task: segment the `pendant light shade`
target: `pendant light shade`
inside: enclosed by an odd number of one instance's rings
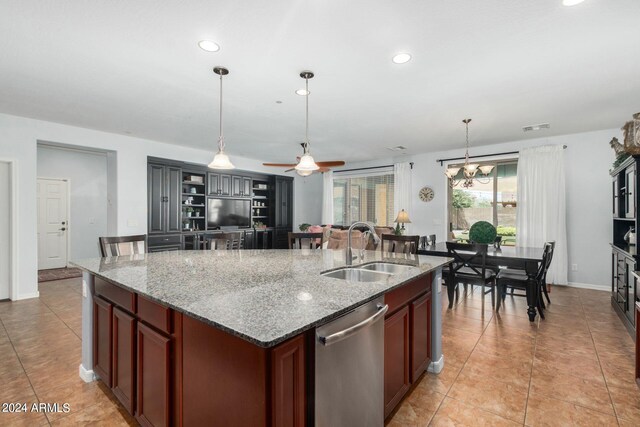
[[[305,79],[306,88],[306,127],[304,147],[304,151],[303,155],[300,159],[295,168],[299,175],[303,176],[308,176],[311,172],[319,169],[319,166],[315,162],[312,156],[311,156],[309,148],[310,144],[308,136],[309,120],[309,93],[308,80],[314,77],[314,74],[310,71],[302,71],[299,76]],[[309,172],[307,175],[303,175],[299,172]]]
[[[300,176],[305,177],[311,175],[313,172],[313,170],[301,170],[299,169],[295,172]]]
[[[220,76],[220,130],[218,142],[218,150],[208,167],[214,169],[234,169],[235,167],[231,162],[229,158],[224,151],[225,146],[223,132],[223,122],[222,118],[223,104],[222,79],[223,76],[229,73],[228,69],[221,67],[216,67],[212,70]]]

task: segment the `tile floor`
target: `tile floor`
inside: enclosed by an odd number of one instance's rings
[[[608,292],[554,287],[551,296],[553,304],[548,307],[546,320],[528,323],[524,298],[508,298],[504,310],[498,315],[492,315],[488,299],[483,300],[477,291],[461,298],[453,310],[447,310],[446,292],[443,303],[443,341],[445,368],[440,375],[426,374],[406,398],[387,426],[467,425],[472,426],[616,425],[625,426],[640,425],[640,391],[634,383],[634,344],[610,305]],[[77,377],[80,358],[81,299],[80,278],[40,283],[40,299],[0,303],[0,402],[21,402],[70,403],[70,413],[0,413],[0,425],[98,425],[111,426],[136,424],[99,381],[87,385]]]

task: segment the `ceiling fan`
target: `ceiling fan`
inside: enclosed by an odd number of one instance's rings
[[[345,165],[345,161],[317,161],[315,162],[319,169],[311,171],[303,171],[297,170],[297,173],[302,176],[307,176],[315,172],[325,172],[329,171],[331,167],[336,167]],[[289,172],[295,170],[295,168],[299,163],[302,157],[296,157],[297,161],[296,163],[263,163],[264,166],[279,167],[285,167],[290,168],[284,171]],[[301,145],[306,152],[304,141]]]

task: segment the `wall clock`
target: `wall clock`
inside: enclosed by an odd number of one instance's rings
[[[429,202],[434,199],[435,194],[433,189],[427,186],[425,186],[419,190],[419,197],[421,201],[425,202]]]

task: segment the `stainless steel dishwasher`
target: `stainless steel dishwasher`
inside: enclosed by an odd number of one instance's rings
[[[384,426],[384,316],[388,309],[381,297],[362,306],[316,329],[315,360],[315,427],[331,427]]]

